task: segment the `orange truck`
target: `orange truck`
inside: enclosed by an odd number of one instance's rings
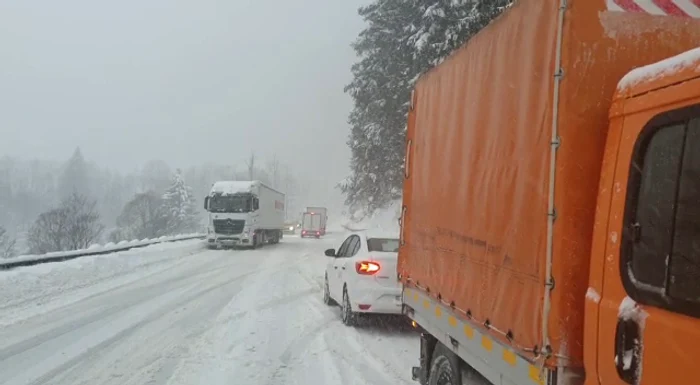
[[[422,384],[438,385],[507,384],[555,385],[634,384],[683,385],[700,384],[700,176],[700,14],[699,0],[520,0],[437,67],[422,76],[414,87],[408,119],[400,251],[397,271],[404,286],[404,311],[421,331],[420,366],[413,368],[413,377]]]

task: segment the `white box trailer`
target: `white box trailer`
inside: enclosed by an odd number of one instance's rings
[[[321,231],[323,222],[324,214],[316,212],[307,212],[302,215],[301,238],[312,237],[319,238],[323,235]]]
[[[256,248],[266,244],[278,243],[282,239],[285,219],[285,198],[284,194],[273,189],[258,181],[220,181],[213,184],[210,193],[205,199],[204,206],[208,213],[208,233],[207,237],[210,248],[243,246]]]
[[[323,207],[312,206],[308,207],[307,207],[306,211],[307,213],[316,214],[321,214],[321,218],[320,229],[321,235],[325,235],[326,231],[327,219],[328,219],[327,214],[327,208]]]

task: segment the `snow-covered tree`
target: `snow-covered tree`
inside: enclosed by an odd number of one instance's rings
[[[199,224],[195,198],[190,187],[185,182],[180,169],[178,169],[174,175],[171,185],[165,192],[162,197],[164,210],[163,214],[166,220],[166,228],[168,233],[172,234],[196,231]]]
[[[352,68],[353,80],[344,90],[354,99],[354,107],[349,116],[351,130],[348,141],[351,152],[351,175],[339,184],[350,207],[369,214],[401,195],[405,141],[405,129],[411,91],[419,75],[442,61],[455,49],[486,25],[512,3],[512,0],[376,0],[371,4],[359,9],[359,14],[367,22],[367,26],[360,34],[353,46],[360,59]]]
[[[6,229],[0,226],[0,259],[11,258],[15,256],[15,246],[16,240],[8,235]]]
[[[154,238],[166,234],[169,216],[164,213],[164,202],[160,195],[153,192],[137,193],[124,207],[117,220],[118,229],[112,233],[111,240],[116,241],[136,239]]]

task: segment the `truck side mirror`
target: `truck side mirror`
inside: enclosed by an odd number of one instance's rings
[[[336,253],[334,249],[328,249],[325,251],[325,255],[328,257],[336,257]]]
[[[204,199],[204,209],[207,210],[208,210],[209,196],[206,196]]]

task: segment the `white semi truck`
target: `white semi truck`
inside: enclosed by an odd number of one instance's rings
[[[283,236],[285,213],[285,198],[284,194],[273,189],[258,181],[220,181],[213,184],[210,193],[204,200],[204,207],[208,214],[208,224],[207,239],[209,248],[232,247],[243,247],[256,248],[266,244],[274,244],[279,242]]]

